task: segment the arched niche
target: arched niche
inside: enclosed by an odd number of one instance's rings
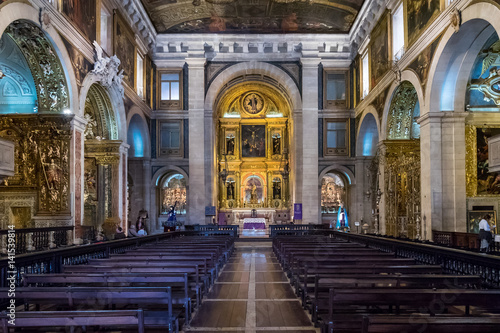
[[[326,172],[322,173],[319,184],[320,186],[320,191],[321,219],[323,224],[331,224],[334,228],[337,223],[337,217],[340,209],[344,208],[348,215],[350,212],[350,186],[349,179],[345,173],[335,169],[330,169]]]
[[[187,211],[187,179],[183,174],[170,169],[169,171],[159,178],[157,187],[158,199],[158,206],[159,210],[157,213],[160,217],[161,221],[166,222],[170,216],[171,211],[174,207],[177,222],[185,222]]]
[[[107,221],[117,221],[122,214],[119,210],[118,205],[120,195],[119,186],[121,181],[126,182],[126,179],[122,179],[119,169],[121,158],[121,151],[122,141],[118,140],[119,134],[114,109],[107,91],[101,85],[94,83],[89,89],[85,100],[84,117],[87,122],[84,133],[84,225],[101,226]],[[126,184],[122,184],[126,191]]]
[[[418,139],[420,136],[420,127],[416,120],[420,115],[420,106],[416,89],[410,81],[403,81],[393,93],[389,110],[387,116],[387,131],[386,136],[387,140],[405,140]]]
[[[31,72],[37,96],[37,104],[35,107],[38,112],[55,113],[61,113],[70,107],[70,91],[67,84],[66,73],[62,65],[57,52],[52,43],[47,37],[44,31],[28,20],[16,20],[8,25],[3,34],[7,34],[17,47],[23,57]],[[16,76],[15,72],[9,71],[8,76]]]
[[[356,145],[357,143],[356,152],[356,156],[375,156],[379,139],[378,125],[376,118],[376,114],[370,113],[365,113],[361,120],[361,123],[359,127],[357,136]]]
[[[129,158],[144,158],[150,156],[150,147],[149,132],[144,118],[140,114],[136,113],[131,116],[131,117],[128,123],[127,144],[128,143],[130,147],[128,153]]]
[[[0,114],[14,113],[27,114],[32,114],[38,111],[37,104],[37,92],[32,74],[29,66],[19,47],[9,35],[5,33],[0,37],[0,71],[5,75],[0,81]]]

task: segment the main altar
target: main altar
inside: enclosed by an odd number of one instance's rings
[[[272,88],[258,83],[253,83],[242,86],[237,85],[229,89],[224,98],[218,102],[219,117],[217,127],[218,198],[219,217],[217,221],[221,224],[238,224],[242,231],[244,227],[264,229],[270,224],[289,222],[290,198],[289,180],[290,174],[289,163],[290,159],[289,110],[288,102]],[[250,215],[253,209],[257,215]]]

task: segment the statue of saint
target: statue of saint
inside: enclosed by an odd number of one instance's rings
[[[257,200],[257,188],[255,184],[252,184],[251,193],[251,201]]]

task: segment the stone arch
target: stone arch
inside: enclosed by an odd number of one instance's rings
[[[452,26],[446,30],[437,48],[430,67],[425,99],[427,103],[421,109],[421,116],[429,112],[450,111],[456,111],[461,112],[465,111],[465,100],[467,83],[473,65],[477,55],[491,33],[496,32],[500,35],[500,8],[490,3],[482,2],[471,5],[461,12],[462,23],[460,30],[456,33]]]
[[[284,71],[275,66],[267,63],[256,61],[246,61],[229,67],[223,71],[213,80],[205,96],[205,110],[213,110],[217,97],[227,83],[236,78],[242,76],[249,74],[258,74],[270,77],[275,80],[285,88],[291,103],[290,107],[293,115],[294,110],[301,109],[302,105],[300,92],[292,78]]]
[[[389,111],[395,93],[399,87],[402,82],[407,81],[411,83],[415,89],[417,93],[418,98],[418,102],[420,106],[421,111],[425,105],[424,91],[423,90],[419,79],[416,73],[410,70],[404,70],[401,74],[401,82],[394,81],[390,87],[387,96],[384,106],[383,114],[380,128],[379,129],[379,140],[382,141],[387,139],[387,123]]]
[[[73,113],[78,114],[78,95],[77,84],[72,63],[63,41],[53,23],[48,26],[43,26],[43,33],[53,47],[62,66],[68,92],[68,107]],[[1,5],[0,16],[0,36],[4,33],[11,23],[18,20],[22,20],[27,21],[38,27],[39,17],[39,11],[30,5],[23,2],[13,2]]]
[[[87,127],[92,126],[93,130],[92,136],[97,138],[98,137],[109,140],[118,140],[118,131],[112,105],[109,97],[107,93],[101,85],[95,83],[89,88],[85,104],[85,117],[88,122]]]
[[[95,84],[100,87],[101,94],[105,94],[109,99],[111,106],[112,113],[116,123],[117,133],[116,140],[120,140],[123,142],[127,142],[127,122],[125,114],[125,108],[123,100],[123,94],[117,85],[113,85],[110,87],[106,87],[102,85],[99,77],[91,72],[84,79],[80,92],[79,109],[80,111],[78,115],[82,118],[84,116],[86,100],[91,88]]]
[[[356,134],[356,156],[374,156],[376,152],[379,140],[380,134],[380,124],[379,120],[378,115],[373,105],[369,105],[363,112],[360,120],[360,124],[358,130]]]
[[[151,146],[149,132],[146,119],[144,115],[141,110],[137,107],[133,107],[129,112],[127,116],[127,127],[128,131],[127,136],[127,142],[130,146],[129,151],[129,157],[151,158]],[[134,145],[142,143],[142,153],[140,153]]]
[[[344,166],[339,164],[333,164],[323,169],[320,174],[318,179],[320,183],[322,178],[328,173],[335,172],[340,173],[346,177],[348,182],[348,185],[355,185],[356,180],[354,174],[351,170]]]
[[[152,178],[152,188],[156,188],[159,184],[159,180],[166,174],[172,171],[175,172],[182,174],[185,178],[187,182],[187,187],[189,187],[189,181],[188,183],[189,178],[188,174],[181,168],[177,166],[172,165],[168,165],[163,167],[155,172]]]

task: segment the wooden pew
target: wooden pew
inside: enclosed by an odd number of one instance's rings
[[[15,296],[16,300],[23,300],[28,309],[30,304],[44,304],[61,306],[65,306],[72,310],[78,307],[87,307],[91,309],[96,309],[96,307],[129,306],[133,304],[144,310],[144,323],[146,327],[168,327],[170,331],[178,332],[179,328],[179,313],[173,311],[172,295],[170,286],[166,288],[146,287],[33,287],[20,287],[16,289]],[[1,295],[7,295],[7,289],[0,289]]]
[[[428,332],[451,333],[498,333],[500,330],[500,316],[467,317],[447,316],[435,316],[431,317],[426,315],[415,314],[411,316],[404,316],[372,315],[363,317],[362,328],[362,333],[397,333],[404,332],[413,333]]]
[[[8,325],[9,318],[4,311],[0,316],[2,324],[2,329],[1,333],[9,333],[9,327],[14,328],[31,328],[68,327],[72,328],[86,326],[93,326],[123,328],[129,326],[136,326],[138,333],[144,333],[144,314],[141,308],[136,310],[108,310],[86,311],[39,311],[17,312],[15,320],[15,326]]]
[[[465,306],[465,315],[469,315],[471,306],[482,308],[489,310],[492,308],[499,309],[500,299],[500,290],[444,289],[399,289],[395,288],[363,289],[356,288],[352,289],[338,289],[330,288],[327,306],[324,299],[316,299],[315,312],[323,315],[324,322],[329,332],[332,331],[336,324],[332,318],[336,318],[337,322],[343,320],[341,316],[334,317],[334,314],[352,314],[356,307],[363,308],[369,306],[377,307],[377,311],[381,311],[383,307],[387,307],[389,312],[394,306],[398,316],[403,306],[405,312],[422,312],[424,309],[432,315],[446,312],[450,307]],[[328,311],[325,313],[325,306]]]
[[[187,273],[179,274],[150,274],[146,275],[134,273],[127,273],[123,274],[119,273],[108,272],[100,274],[27,274],[23,276],[23,283],[24,287],[32,287],[41,285],[44,287],[82,287],[86,286],[111,287],[139,287],[145,285],[149,287],[170,287],[172,292],[172,304],[182,304],[185,310],[186,323],[191,319],[192,307],[192,303],[191,299],[194,298],[196,306],[199,307],[201,299],[198,285],[192,293],[190,292],[188,275]]]

